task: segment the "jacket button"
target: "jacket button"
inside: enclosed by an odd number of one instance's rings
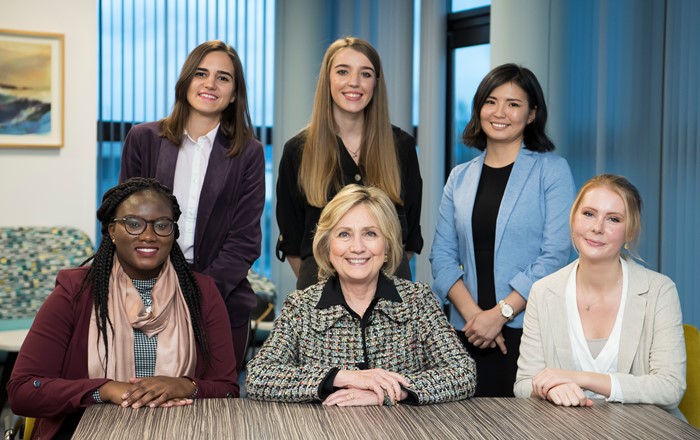
[[[41,385],[41,381],[39,380],[35,380],[33,383],[33,385],[35,388],[39,388]]]
[[[234,395],[230,392],[226,394],[227,399],[228,398],[232,398],[233,396]]]

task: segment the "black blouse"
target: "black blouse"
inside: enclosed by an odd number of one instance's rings
[[[286,255],[299,256],[303,259],[313,255],[312,247],[313,237],[322,209],[309,205],[298,184],[298,175],[301,162],[301,154],[306,132],[302,132],[286,142],[280,163],[276,190],[277,194],[276,216],[280,232],[277,245],[277,257],[283,262]],[[403,206],[396,205],[397,211],[402,229],[402,237],[405,251],[418,253],[422,250],[423,242],[420,227],[420,220],[422,189],[422,179],[420,174],[415,142],[411,136],[397,127],[392,127],[399,160]],[[339,137],[338,139],[340,157],[341,179],[343,186],[352,183],[364,185],[364,172],[354,161]],[[335,195],[335,190],[329,189],[329,199]]]
[[[494,267],[496,224],[501,202],[513,167],[513,163],[501,168],[492,168],[484,163],[476,194],[472,216],[472,226],[478,294],[478,304],[484,311],[496,306],[496,297],[494,275]]]

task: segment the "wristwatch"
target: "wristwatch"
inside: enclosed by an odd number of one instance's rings
[[[512,321],[514,317],[514,310],[512,306],[507,303],[503,300],[501,300],[500,302],[499,300],[500,311],[501,315],[509,321]]]

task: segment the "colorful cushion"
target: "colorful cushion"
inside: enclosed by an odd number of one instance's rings
[[[78,266],[95,252],[90,237],[78,229],[67,227],[0,227],[0,319],[20,319],[33,318],[41,305],[54,288],[57,274],[61,269]]]

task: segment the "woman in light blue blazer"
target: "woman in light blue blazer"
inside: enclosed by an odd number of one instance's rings
[[[480,156],[453,169],[445,186],[431,256],[434,291],[449,308],[450,320],[477,364],[478,379],[476,396],[504,397],[513,395],[522,326],[522,315],[532,284],[539,279],[563,267],[568,261],[570,249],[567,215],[574,197],[574,183],[567,161],[551,152],[555,147],[545,133],[547,111],[542,89],[531,70],[507,63],[494,69],[481,81],[474,98],[471,119],[463,132],[463,143],[483,151]]]

